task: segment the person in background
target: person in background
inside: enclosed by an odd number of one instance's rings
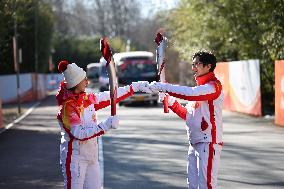
[[[173,85],[168,83],[152,82],[149,87],[153,91],[159,91],[161,101],[163,101],[165,96],[169,95],[168,100],[169,108],[181,118],[186,121],[186,127],[189,141],[188,160],[188,167],[187,171],[188,175],[188,189],[217,189],[217,179],[220,156],[223,143],[222,136],[223,132],[222,119],[222,106],[224,97],[223,95],[221,82],[215,77],[214,71],[217,61],[213,53],[205,51],[199,51],[194,54],[192,58],[192,70],[195,74],[197,86],[193,87]],[[186,107],[182,106],[174,97],[180,98],[189,101]]]
[[[119,121],[117,116],[110,116],[104,121],[98,123],[96,115],[96,111],[110,105],[110,96],[109,91],[88,94],[85,91],[88,82],[85,71],[74,63],[70,64],[66,61],[61,61],[58,66],[58,70],[64,74],[64,81],[61,82],[56,98],[59,106],[59,111],[57,117],[61,130],[60,162],[64,179],[64,189],[101,189],[101,184],[100,171],[98,159],[98,150],[97,137],[104,134],[111,129],[115,129],[118,127]],[[147,82],[133,82],[131,85],[117,88],[117,102],[118,102],[130,96],[135,92],[140,91],[147,92],[149,83]]]

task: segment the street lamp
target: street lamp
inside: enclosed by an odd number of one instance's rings
[[[35,21],[34,25],[35,24],[34,36],[35,40],[34,38],[35,44],[35,55],[34,53],[35,59],[35,74],[36,80],[35,78],[36,92],[35,90],[36,94],[36,100],[38,100],[38,0],[35,0],[35,13],[34,11],[35,15]]]

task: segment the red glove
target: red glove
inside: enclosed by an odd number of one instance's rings
[[[175,98],[167,94],[163,93],[159,93],[159,101],[162,102],[163,102],[165,97],[168,96],[168,105],[171,106],[173,105],[176,100]]]

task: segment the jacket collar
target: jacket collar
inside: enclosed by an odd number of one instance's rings
[[[197,85],[200,86],[198,85],[203,85],[210,81],[214,81],[218,79],[216,78],[214,72],[210,72],[206,74],[198,77],[196,77]]]
[[[62,82],[61,83],[59,89],[56,95],[56,97],[58,105],[62,105],[64,101],[66,101],[68,99],[73,99],[79,103],[80,105],[84,99],[85,93],[77,94],[73,93],[72,91],[67,89],[66,84],[64,81]]]

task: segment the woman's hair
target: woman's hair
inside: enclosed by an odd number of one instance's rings
[[[212,72],[213,72],[216,66],[217,61],[215,56],[212,52],[203,50],[201,50],[197,52],[192,56],[192,60],[197,57],[199,57],[199,61],[204,64],[203,65],[203,66],[206,65],[211,64],[211,67],[209,71]]]
[[[74,87],[73,87],[67,90],[69,90],[73,92],[75,91],[76,87],[75,85]]]

